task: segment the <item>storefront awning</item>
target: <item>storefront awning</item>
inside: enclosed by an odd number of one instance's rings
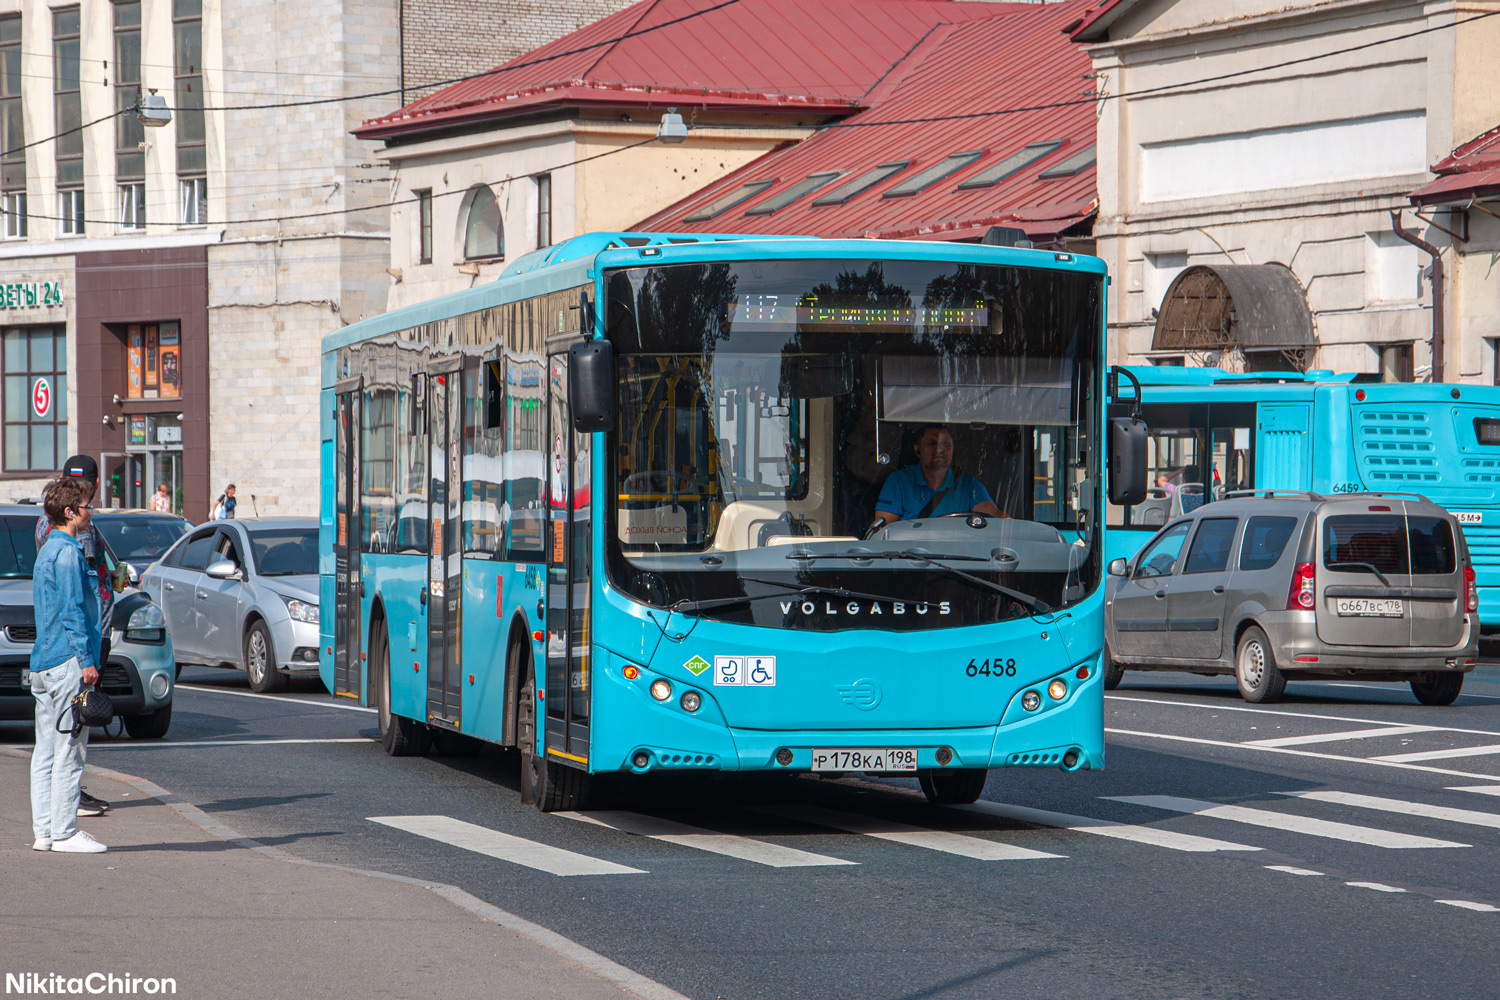
[[[1312,317],[1301,284],[1287,267],[1272,265],[1193,265],[1179,274],[1168,290],[1157,316],[1152,351],[1237,349],[1248,351],[1312,347],[1315,341]]]

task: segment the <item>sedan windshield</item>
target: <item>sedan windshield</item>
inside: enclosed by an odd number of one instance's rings
[[[296,528],[257,529],[250,532],[250,541],[258,576],[316,575],[318,571],[318,532],[316,527]]]
[[[0,519],[0,579],[28,579],[32,577],[37,554],[37,547],[35,539],[36,519],[23,517],[7,516]]]
[[[146,515],[126,515],[113,517],[96,517],[92,524],[98,528],[117,560],[138,564],[141,568],[158,559],[192,526],[183,518]]]
[[[807,629],[929,629],[1044,613],[1080,599],[1098,580],[1093,514],[1094,367],[1101,319],[1101,279],[1095,274],[934,261],[804,260],[671,265],[614,272],[607,283],[609,333],[620,359],[619,418],[610,452],[615,483],[607,550],[612,578],[623,591],[646,603],[722,620]]]

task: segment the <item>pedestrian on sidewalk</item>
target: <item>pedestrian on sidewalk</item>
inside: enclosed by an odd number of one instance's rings
[[[72,731],[70,701],[84,686],[98,684],[101,640],[97,576],[88,564],[79,537],[91,530],[92,490],[81,477],[63,478],[51,483],[44,494],[44,512],[53,527],[38,555],[33,574],[33,595],[37,632],[29,664],[29,682],[35,701],[35,744],[31,765],[31,801],[35,850],[68,853],[101,853],[108,848],[77,827],[87,728]]]
[[[151,498],[150,503],[150,509],[156,512],[172,513],[172,503],[169,493],[168,483],[161,483]]]
[[[236,486],[231,482],[215,503],[211,513],[211,520],[234,519],[237,503],[235,496]]]

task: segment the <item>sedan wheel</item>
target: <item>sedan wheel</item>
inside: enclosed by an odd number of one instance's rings
[[[1280,701],[1286,685],[1286,677],[1277,667],[1268,638],[1262,629],[1253,625],[1242,635],[1237,648],[1236,663],[1236,679],[1242,698],[1253,703]]]
[[[281,690],[285,683],[285,676],[277,670],[274,651],[268,629],[262,621],[256,621],[246,633],[244,641],[244,667],[249,678],[250,686],[253,691],[265,693]]]

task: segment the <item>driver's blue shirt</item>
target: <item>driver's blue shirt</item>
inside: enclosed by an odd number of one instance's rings
[[[884,482],[875,510],[896,515],[901,520],[915,518],[936,494],[945,488],[949,491],[929,514],[930,516],[971,511],[980,502],[993,502],[991,496],[978,480],[966,474],[955,474],[950,467],[940,488],[935,490],[928,486],[919,464],[894,471]]]

